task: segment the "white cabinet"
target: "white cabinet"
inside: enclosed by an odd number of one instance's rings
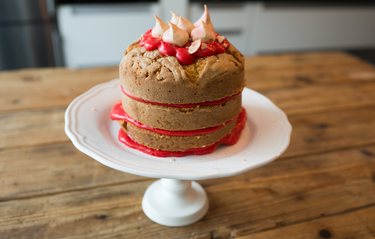
[[[366,47],[375,47],[375,7],[291,7],[287,8],[285,7],[267,8],[260,4],[257,16],[257,20],[254,43],[254,52],[278,52],[306,50],[343,49],[348,49]]]
[[[64,5],[59,7],[57,13],[59,30],[61,37],[64,56],[66,66],[74,68],[99,66],[116,65],[121,61],[123,54],[128,46],[137,39],[147,30],[154,27],[155,23],[153,14],[159,14],[159,9],[157,5],[153,4],[109,4],[107,5]]]
[[[208,4],[211,18],[217,32],[223,35],[245,55],[269,52],[278,52],[308,50],[341,49],[350,49],[364,47],[375,47],[375,7],[267,7],[263,4],[258,2],[243,2],[245,3]],[[156,14],[165,21],[170,19],[170,10],[188,18],[192,22],[198,21],[203,12],[203,4],[190,3],[186,0],[162,0],[157,3],[133,4],[83,5],[63,5],[58,8],[57,13],[59,30],[61,34],[66,67],[87,67],[111,65],[118,65],[127,46],[156,24],[152,14]],[[169,9],[173,4],[176,9]]]
[[[251,54],[252,52],[257,9],[259,8],[259,4],[255,3],[246,2],[244,3],[222,4],[207,4],[212,22],[215,28],[215,31],[224,36],[240,51],[245,54]],[[203,5],[195,3],[190,5],[189,14],[189,19],[193,22],[197,21],[200,18],[204,11]]]

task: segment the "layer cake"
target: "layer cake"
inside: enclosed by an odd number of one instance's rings
[[[247,114],[241,106],[241,93],[244,87],[244,56],[222,36],[214,32],[206,6],[205,12],[199,21],[193,25],[187,19],[180,17],[174,13],[169,26],[156,17],[156,25],[153,29],[148,31],[138,40],[128,47],[120,64],[119,69],[122,93],[122,100],[112,109],[111,118],[118,121],[121,126],[118,138],[127,145],[149,154],[162,157],[173,156],[197,155],[211,153],[220,143],[231,144],[236,143],[245,124]],[[189,38],[181,41],[181,35],[185,36],[186,32]],[[192,29],[187,29],[188,24]]]

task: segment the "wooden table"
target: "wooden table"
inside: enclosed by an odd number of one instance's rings
[[[154,223],[145,216],[141,207],[141,201],[144,191],[155,179],[126,174],[104,166],[77,150],[64,133],[64,112],[69,103],[77,96],[98,84],[118,77],[118,67],[76,70],[66,69],[34,69],[0,72],[0,238],[196,238],[375,238],[375,67],[342,52],[326,52],[261,56],[246,58],[247,86],[265,95],[286,112],[293,127],[290,147],[278,160],[261,168],[233,177],[199,181],[208,194],[211,205],[207,214],[200,222],[181,228],[168,228]]]

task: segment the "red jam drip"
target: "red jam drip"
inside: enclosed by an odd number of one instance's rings
[[[199,106],[206,106],[219,105],[228,101],[235,98],[241,94],[243,92],[239,92],[231,96],[226,97],[222,99],[214,101],[208,101],[199,103],[179,104],[165,103],[161,103],[145,100],[132,95],[128,92],[121,86],[122,92],[130,98],[131,98],[138,101],[155,105],[165,106],[169,107],[180,108],[193,108]]]
[[[197,148],[193,148],[183,151],[168,151],[158,150],[152,149],[140,144],[135,141],[120,128],[118,137],[119,141],[123,143],[129,147],[150,155],[158,157],[181,157],[191,155],[202,155],[211,153],[222,143],[228,145],[233,145],[237,143],[239,139],[240,135],[246,124],[247,119],[247,115],[245,110],[243,107],[238,117],[237,123],[234,129],[228,135],[221,139],[217,142],[211,145],[203,147]]]
[[[139,128],[151,131],[160,134],[170,136],[193,136],[197,135],[208,134],[213,132],[221,128],[225,125],[228,124],[234,120],[235,118],[229,121],[222,125],[217,126],[204,129],[195,130],[189,131],[171,131],[160,129],[155,128],[148,126],[136,121],[133,119],[124,111],[121,103],[117,103],[113,108],[111,111],[110,116],[112,120],[122,120],[130,123],[134,125]]]
[[[160,38],[156,38],[151,36],[152,28],[142,35],[139,45],[140,47],[145,46],[146,50],[150,51],[158,49],[161,54],[165,56],[174,56],[178,59],[181,64],[185,65],[189,65],[194,62],[196,57],[205,57],[218,54],[225,53],[229,49],[230,45],[229,41],[226,39],[224,39],[221,44],[217,39],[211,43],[203,43],[207,46],[203,49],[201,44],[200,48],[196,52],[192,54],[188,53],[188,49],[192,43],[190,41],[182,47],[179,47],[165,42]],[[216,33],[216,36],[220,35]]]

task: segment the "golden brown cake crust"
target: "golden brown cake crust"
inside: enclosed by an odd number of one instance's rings
[[[199,135],[193,136],[169,136],[163,135],[150,131],[139,128],[129,123],[122,121],[118,121],[122,128],[132,139],[141,144],[149,148],[158,150],[171,151],[184,151],[188,149],[201,147],[206,146],[213,144],[230,133],[235,126],[238,120],[233,120],[232,122],[226,125],[212,133],[208,134]]]
[[[119,71],[121,84],[125,90],[132,95],[152,102],[185,104],[188,103],[198,103],[208,101],[213,101],[233,95],[243,90],[244,84],[244,57],[232,44],[226,53],[201,58],[197,58],[193,64],[185,66],[180,64],[176,57],[170,56],[165,57],[159,53],[157,49],[153,51],[148,51],[143,47],[138,47],[139,40],[129,46],[120,64]]]
[[[236,117],[241,110],[241,95],[222,104],[213,106],[203,106],[191,108],[176,108],[154,105],[134,100],[128,97],[124,94],[122,94],[122,104],[125,111],[131,118],[145,125],[155,128],[176,131],[183,131],[201,129],[220,125]]]

